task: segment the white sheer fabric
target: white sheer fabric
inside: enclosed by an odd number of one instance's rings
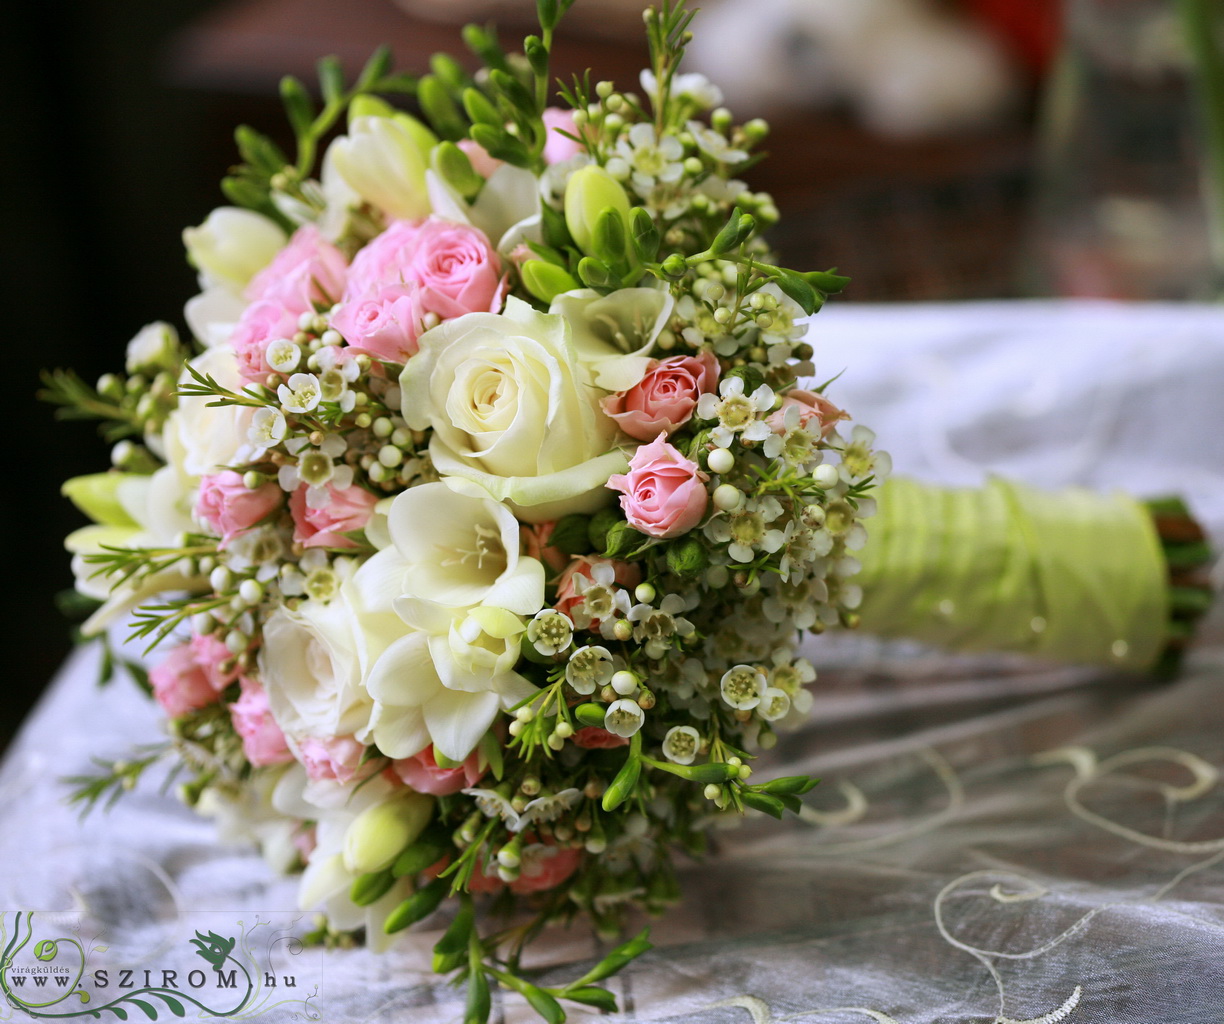
[[[1164,683],[1011,660],[953,657],[856,636],[823,638],[807,648],[820,669],[813,721],[759,764],[763,775],[810,771],[825,780],[808,798],[804,822],[751,821],[719,836],[717,857],[684,869],[685,902],[654,928],[658,947],[610,984],[622,997],[621,1021],[744,1024],[788,1020],[898,1024],[1150,1024],[1206,1024],[1224,1017],[1224,633],[1216,613],[1177,679]],[[812,335],[822,379],[846,368],[835,394],[912,476],[973,484],[989,469],[1047,486],[1077,483],[1186,494],[1219,538],[1224,529],[1224,311],[1209,307],[1036,303],[832,308],[817,317]],[[124,681],[99,693],[88,654],[70,661],[24,729],[0,772],[0,909],[77,910],[100,930],[152,950],[195,911],[288,911],[296,905],[294,881],[276,878],[251,852],[215,843],[213,826],[148,786],[81,822],[63,803],[61,776],[87,770],[90,755],[116,756],[157,734],[157,716]],[[462,995],[428,974],[429,949],[445,919],[429,919],[389,955],[353,950],[326,952],[318,1010],[327,1022],[440,1022],[462,1019]],[[601,947],[586,930],[546,932],[538,951],[547,979],[570,979]],[[495,1021],[531,1020],[521,1000],[496,995]],[[294,1019],[285,1009],[260,1015],[261,1022]]]

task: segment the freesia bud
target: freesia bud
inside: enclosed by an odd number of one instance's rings
[[[560,267],[542,260],[534,259],[525,261],[520,270],[523,286],[535,297],[546,303],[551,303],[557,295],[580,288],[579,284],[567,271]]]
[[[350,825],[345,833],[343,855],[345,869],[355,874],[363,874],[380,871],[394,863],[400,852],[419,836],[433,815],[434,801],[432,797],[412,791],[408,791],[365,809]]]
[[[623,228],[629,217],[630,205],[624,189],[615,178],[604,169],[596,165],[589,165],[574,172],[567,184],[564,203],[566,224],[571,235],[581,251],[590,255],[596,255],[593,243],[595,226],[601,214],[609,208],[619,215],[622,225],[622,237],[626,234]]]
[[[95,522],[106,526],[133,527],[138,525],[123,506],[120,491],[126,481],[139,478],[132,474],[113,472],[106,472],[75,477],[63,482],[61,492],[82,512]]]
[[[422,123],[404,113],[376,114],[359,114],[363,110],[393,111],[389,106],[368,97],[362,97],[365,103],[353,102],[348,135],[336,138],[329,151],[335,170],[346,183],[364,199],[393,218],[416,219],[428,215],[430,208],[426,190],[425,178],[430,153],[438,141]]]
[[[189,262],[199,270],[207,286],[223,286],[240,293],[259,270],[263,269],[286,243],[286,235],[276,223],[259,213],[237,207],[220,207],[213,210],[200,226],[185,228],[182,235]]]

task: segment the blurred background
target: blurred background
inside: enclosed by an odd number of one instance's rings
[[[957,300],[1068,295],[1177,300],[1219,297],[1223,257],[1205,210],[1213,189],[1208,137],[1174,0],[706,0],[688,63],[721,85],[737,118],[766,117],[772,126],[768,159],[747,175],[752,189],[773,192],[783,219],[773,238],[784,262],[805,270],[836,266],[853,278],[844,302]],[[0,175],[5,212],[2,283],[18,360],[10,448],[18,458],[5,483],[4,526],[18,570],[5,592],[10,684],[0,710],[1,747],[69,649],[69,628],[55,611],[54,595],[72,584],[61,538],[83,521],[57,493],[62,479],[107,466],[107,449],[88,424],[59,424],[34,396],[41,368],[74,366],[88,381],[122,364],[123,345],[143,324],[161,318],[180,324],[182,304],[195,290],[179,235],[222,201],[216,184],[234,159],[232,128],[245,121],[287,143],[276,87],[284,72],[312,82],[315,59],[336,52],[351,72],[382,42],[391,44],[401,70],[424,71],[431,52],[461,50],[457,27],[470,20],[496,20],[510,45],[533,26],[534,0],[131,0],[63,3],[5,5],[0,40],[9,89]],[[638,0],[579,0],[562,28],[554,65],[563,77],[586,68],[631,90],[646,56]]]

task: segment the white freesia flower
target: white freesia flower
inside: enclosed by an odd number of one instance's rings
[[[163,321],[157,321],[144,326],[129,342],[126,349],[125,368],[129,374],[152,370],[173,368],[175,364],[175,356],[178,346],[178,333],[172,325]]]
[[[273,805],[273,793],[285,770],[284,765],[273,769],[254,772],[242,787],[210,786],[204,789],[195,806],[196,812],[214,819],[218,837],[224,844],[257,844],[265,861],[276,871],[287,875],[298,861],[299,854],[293,840],[300,827],[300,819],[285,814]]]
[[[348,135],[339,137],[330,145],[328,155],[331,165],[343,181],[364,200],[393,219],[419,219],[432,212],[425,184],[428,154],[435,140],[424,126],[402,113],[389,116],[370,115],[350,118]]]
[[[626,391],[641,380],[651,361],[649,354],[675,309],[675,301],[667,291],[646,287],[619,289],[605,296],[589,288],[556,295],[550,307],[550,313],[561,315],[570,326],[572,342],[579,360],[587,366],[596,385],[605,390],[615,392]]]
[[[184,309],[184,316],[193,336],[208,349],[226,345],[247,305],[241,294],[223,286],[207,288],[186,302]]]
[[[247,406],[212,406],[212,396],[193,397],[184,396],[179,399],[177,426],[178,438],[185,452],[184,467],[189,474],[200,476],[216,472],[222,467],[241,462],[240,452],[246,447],[255,409]],[[201,374],[213,377],[219,385],[232,391],[240,392],[246,383],[240,375],[233,351],[227,345],[209,349],[187,364]],[[185,369],[180,382],[187,383],[193,379]]]
[[[273,716],[291,744],[305,737],[327,738],[352,734],[363,740],[368,733],[373,705],[364,683],[379,655],[408,630],[395,615],[366,609],[351,581],[342,581],[337,594],[331,601],[305,600],[293,608],[282,604],[268,619],[263,628],[263,645],[260,651],[260,670]]]
[[[242,208],[225,206],[214,209],[200,226],[186,228],[182,234],[189,262],[199,270],[202,289],[222,287],[239,295],[254,276],[268,264],[287,242],[286,234],[275,222],[256,212]]]
[[[510,297],[504,314],[471,313],[441,324],[419,338],[420,350],[406,365],[400,379],[403,415],[411,429],[433,429],[429,452],[439,475],[471,479],[527,522],[542,522],[573,512],[591,512],[607,503],[611,494],[604,485],[611,475],[626,471],[628,463],[622,452],[609,450],[616,426],[599,408],[599,396],[576,353],[568,323],[562,316],[540,314],[522,300]]]
[[[368,559],[354,578],[370,607],[390,610],[396,597],[423,598],[455,609],[486,604],[531,616],[543,606],[545,573],[540,561],[520,555],[519,523],[508,509],[467,481],[454,480],[414,486],[394,497],[387,512],[387,525],[392,545]]]
[[[415,630],[391,644],[373,668],[367,687],[376,704],[371,722],[371,736],[386,755],[400,759],[418,753],[432,742],[435,749],[455,762],[464,760],[495,720],[500,709],[510,707],[535,692],[535,687],[515,671],[524,625],[520,617],[502,609],[480,606],[464,611],[410,598],[396,600],[397,611]]]

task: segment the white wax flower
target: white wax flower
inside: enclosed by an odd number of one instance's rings
[[[428,452],[439,474],[473,480],[527,522],[542,522],[573,512],[590,513],[608,502],[612,493],[604,486],[610,475],[627,470],[628,462],[622,452],[608,450],[617,430],[599,406],[599,396],[576,352],[564,317],[541,314],[519,299],[510,297],[504,314],[471,313],[443,323],[419,338],[420,350],[407,364],[400,378],[403,416],[412,429],[434,429]]]

